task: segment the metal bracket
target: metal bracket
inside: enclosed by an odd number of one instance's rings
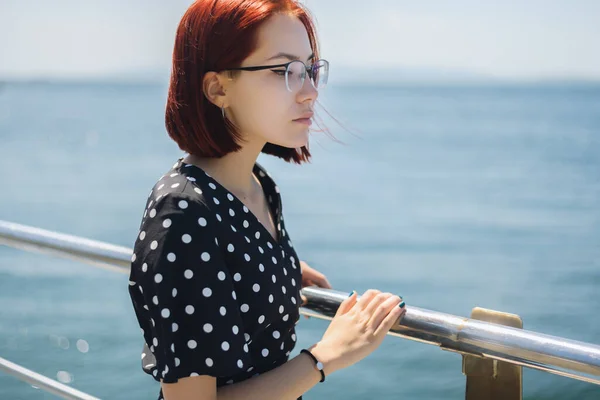
[[[476,357],[467,355],[463,355],[462,366],[462,371],[466,378],[466,385],[465,400],[522,400],[522,367],[497,360]],[[522,319],[517,315],[476,307],[472,310],[471,319],[479,320],[512,327],[522,329],[523,325]]]

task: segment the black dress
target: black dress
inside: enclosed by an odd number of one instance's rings
[[[273,238],[270,233],[240,200],[200,168],[180,160],[156,183],[149,196],[132,257],[129,291],[133,305],[145,342],[142,358],[142,368],[160,382],[172,383],[183,377],[206,375],[216,377],[217,387],[242,381],[270,370],[287,362],[296,342],[295,326],[299,319],[301,276],[299,260],[284,224],[281,199],[278,188],[265,170],[257,162],[253,170],[263,189],[276,225],[278,238]]]

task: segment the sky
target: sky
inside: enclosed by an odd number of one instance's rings
[[[514,80],[600,80],[600,0],[511,0],[497,1],[475,0],[423,0],[419,1],[391,0],[303,0],[316,18],[323,57],[331,62],[331,79],[355,79],[375,69],[386,69],[393,76],[412,75],[477,76]],[[135,78],[168,76],[175,30],[182,15],[192,0],[53,0],[0,0],[0,79],[79,79],[124,76]]]

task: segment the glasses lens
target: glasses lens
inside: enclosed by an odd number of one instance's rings
[[[324,88],[327,84],[329,72],[329,63],[325,60],[316,60],[312,67],[311,78],[314,88],[319,89]]]
[[[305,65],[300,61],[292,61],[288,66],[286,72],[286,84],[288,91],[293,92],[297,92],[302,88],[306,74]]]

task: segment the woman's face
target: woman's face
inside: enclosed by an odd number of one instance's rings
[[[318,94],[307,75],[302,86],[293,92],[287,91],[284,73],[272,70],[282,71],[286,68],[278,68],[255,71],[241,71],[231,83],[227,91],[228,103],[227,116],[249,141],[263,141],[289,148],[298,148],[308,144],[309,120],[297,120],[303,118],[310,117]],[[308,65],[312,64],[312,51],[306,29],[300,20],[295,17],[284,14],[279,14],[272,17],[262,25],[258,32],[257,49],[243,61],[241,67],[285,64],[292,60],[287,56],[292,56]]]

